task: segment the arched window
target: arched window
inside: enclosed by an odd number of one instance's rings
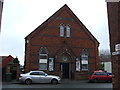
[[[39,70],[47,70],[47,64],[48,60],[47,62],[48,58],[48,53],[46,49],[47,48],[43,48],[43,46],[40,50],[39,55]]]
[[[88,70],[88,53],[87,49],[83,49],[82,53],[81,54],[81,69],[84,70]]]
[[[66,37],[70,37],[70,27],[68,26],[66,26]]]
[[[64,25],[62,23],[60,26],[60,36],[63,37],[64,37]]]

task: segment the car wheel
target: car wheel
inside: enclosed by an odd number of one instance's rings
[[[91,79],[90,81],[89,79],[88,83],[92,83]]]
[[[52,79],[51,83],[53,84],[57,84],[58,82],[58,80],[54,79]]]
[[[24,81],[26,82],[25,83],[28,85],[30,85],[32,82],[32,80],[28,79]]]
[[[111,83],[112,81],[112,79],[111,79],[107,82]]]
[[[99,81],[96,79],[93,80],[95,84],[96,83]]]

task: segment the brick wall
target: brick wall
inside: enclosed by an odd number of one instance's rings
[[[120,2],[108,2],[107,4],[108,12],[108,16],[109,30],[110,40],[110,44],[111,54],[113,53],[111,52],[115,52],[115,46],[116,44],[120,44],[120,37],[119,39],[120,33]],[[113,89],[116,90],[120,90],[120,85],[119,87],[120,83],[120,66],[119,68],[120,64],[120,55],[112,55],[112,65],[113,79],[113,83],[112,81],[113,85]]]
[[[31,70],[37,70],[39,66],[39,51],[41,47],[46,47],[49,53],[49,57],[55,57],[56,59],[56,67],[55,65],[56,70],[53,74],[59,75],[60,77],[60,66],[59,61],[61,60],[60,57],[60,53],[65,52],[66,52],[70,53],[71,57],[71,62],[69,62],[73,64],[70,64],[73,71],[74,71],[74,75],[75,77],[79,78],[79,73],[77,77],[76,75],[78,74],[75,72],[75,57],[80,57],[80,55],[82,51],[84,48],[88,49],[89,55],[89,69],[90,71],[97,70],[98,68],[98,48],[99,44],[97,41],[82,23],[82,22],[78,20],[74,14],[70,11],[68,7],[63,7],[65,8],[60,9],[56,14],[51,17],[40,26],[34,30],[31,34],[26,37],[25,55],[25,71],[27,72]],[[70,25],[71,31],[70,37],[69,38],[65,37],[60,37],[59,25],[62,23],[64,23],[64,25]],[[47,72],[52,74],[52,72],[45,71]],[[57,55],[60,58],[56,58]],[[29,43],[28,41],[29,39]]]

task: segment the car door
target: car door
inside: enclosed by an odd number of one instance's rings
[[[101,77],[100,72],[96,72],[94,76],[94,79],[96,79],[100,81],[101,79]]]
[[[31,72],[30,75],[31,78],[33,83],[40,83],[40,76],[39,72]]]
[[[51,78],[45,73],[44,72],[40,72],[40,82],[43,83],[50,83],[51,82]]]
[[[107,78],[107,73],[103,72],[100,72],[100,79],[101,81],[105,81],[109,78]]]
[[[103,78],[104,81],[108,81],[109,79],[108,75],[105,71],[103,74],[102,72]]]

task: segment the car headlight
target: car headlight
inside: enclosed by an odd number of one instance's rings
[[[58,77],[59,80],[62,78]]]

